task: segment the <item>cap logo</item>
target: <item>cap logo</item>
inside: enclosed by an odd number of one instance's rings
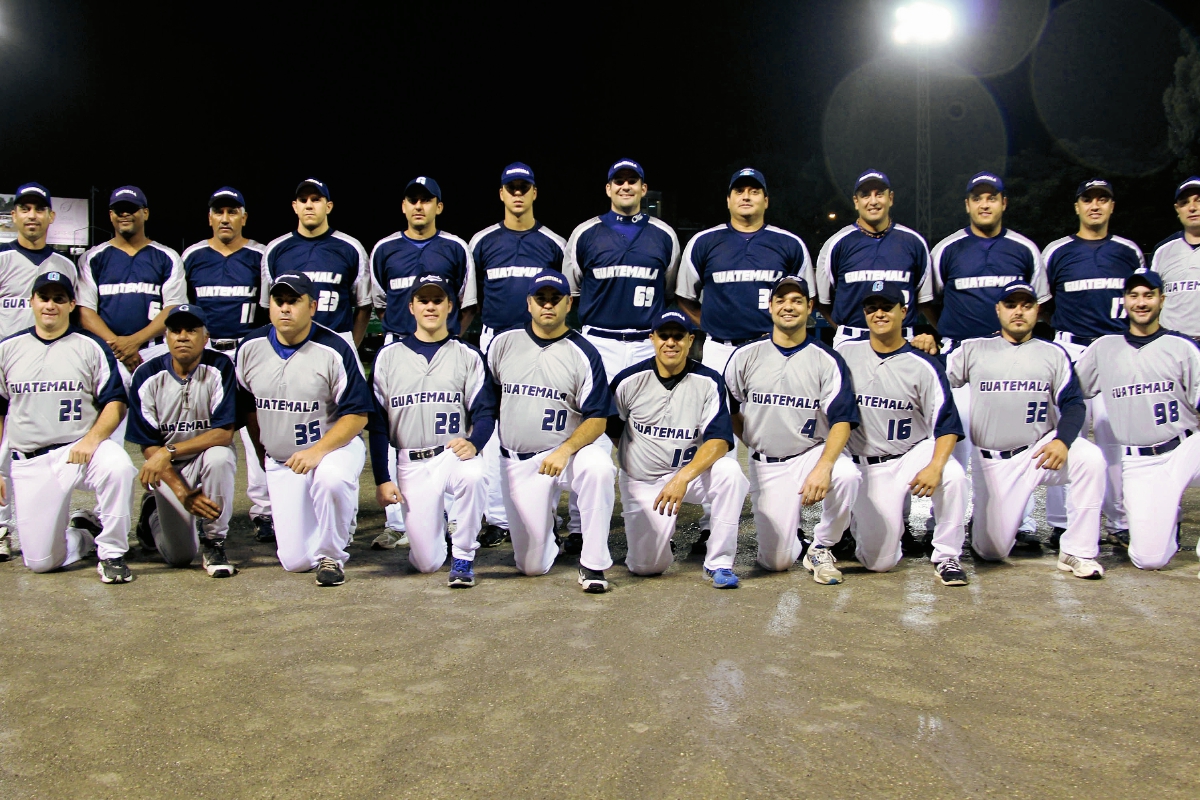
[[[442,282],[441,276],[429,274],[421,277],[421,282],[429,281]]]
[[[36,193],[43,196],[47,196],[46,192],[39,188],[34,186],[30,186],[23,189],[22,194],[32,193]]]
[[[507,174],[513,174],[517,173],[522,174],[529,174],[529,170],[521,168],[510,168],[507,172]]]
[[[876,172],[869,172],[864,174],[860,177],[860,181],[873,178],[876,179],[883,180],[883,174]]]
[[[986,182],[994,182],[998,180],[998,178],[994,176],[986,174],[984,174],[977,177],[975,183]]]
[[[880,281],[875,281],[872,285],[871,291],[875,292],[882,291],[885,285],[883,280],[878,280]]]
[[[1090,187],[1107,187],[1109,182],[1101,180],[1094,180],[1086,183],[1085,186]]]
[[[134,191],[127,189],[123,189],[116,192],[116,195],[122,195],[127,194],[136,196],[136,193]]]
[[[636,169],[638,166],[637,164],[631,161],[620,161],[613,165],[613,168],[616,169],[622,167],[628,167]]]
[[[324,188],[324,184],[320,181],[316,179],[310,178],[304,181],[304,183],[308,183]]]
[[[216,193],[215,192],[214,197],[226,196],[236,197],[236,193],[229,191],[220,191]]]
[[[744,169],[738,174],[741,176],[752,176],[755,174],[755,170],[751,169]]]
[[[425,185],[427,181],[427,178],[422,176],[415,179],[415,182],[422,185]]]
[[[61,275],[57,272],[50,272],[46,274],[49,281],[57,281],[61,280]]]

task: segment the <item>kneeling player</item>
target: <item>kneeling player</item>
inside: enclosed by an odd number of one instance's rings
[[[725,380],[731,397],[733,429],[750,448],[750,485],[758,542],[758,563],[767,570],[788,570],[801,555],[802,543],[797,534],[802,506],[825,501],[817,529],[825,542],[838,538],[848,525],[862,476],[843,452],[852,429],[860,424],[851,379],[843,358],[819,340],[807,336],[807,321],[813,307],[806,279],[788,274],[774,283],[768,307],[773,324],[771,336],[736,349],[725,368]]]
[[[633,574],[656,575],[665,571],[674,560],[670,544],[681,502],[711,505],[711,531],[703,568],[717,589],[736,589],[739,580],[733,571],[740,514],[749,486],[736,460],[722,458],[734,445],[732,425],[726,402],[724,382],[718,373],[686,357],[694,339],[687,316],[678,311],[665,311],[654,321],[650,337],[655,356],[621,371],[611,383],[617,413],[609,418],[608,434],[618,446],[619,476],[628,549],[626,565]]]
[[[417,323],[414,334],[390,343],[378,352],[372,376],[376,407],[370,435],[377,501],[384,507],[401,503],[409,537],[409,562],[422,573],[436,572],[444,564],[447,552],[443,518],[445,493],[452,494],[458,523],[453,533],[453,560],[448,582],[450,587],[469,587],[476,584],[472,566],[487,497],[482,458],[477,457],[494,429],[495,397],[481,353],[448,333],[448,321],[453,305],[448,281],[431,273],[416,280],[408,306]],[[387,459],[389,442],[397,453],[396,483],[389,477]]]
[[[901,560],[904,496],[931,497],[937,523],[934,530],[932,562],[943,585],[965,585],[968,580],[959,563],[965,534],[964,521],[968,483],[960,464],[950,456],[963,431],[941,362],[904,342],[903,323],[906,311],[903,293],[892,284],[875,280],[862,304],[869,335],[868,341],[850,341],[837,348],[849,367],[859,408],[860,426],[850,434],[849,449],[864,479],[853,510],[858,559],[869,571],[887,571]],[[837,542],[839,531],[827,539],[816,534],[804,562],[819,583],[831,583],[840,578],[827,548]]]
[[[1039,310],[1035,287],[1023,281],[1013,281],[1004,288],[996,308],[1001,334],[965,340],[947,356],[947,371],[952,387],[970,386],[970,422],[975,484],[972,549],[983,560],[1004,559],[1013,548],[1027,501],[1036,487],[1069,485],[1067,492],[1067,526],[1060,543],[1059,568],[1084,578],[1101,578],[1105,570],[1097,563],[1101,500],[1104,492],[1105,466],[1102,452],[1079,433],[1087,411],[1067,352],[1059,345],[1032,337]]]
[[[11,487],[0,480],[0,499],[19,497],[16,509],[24,562],[34,572],[47,572],[81,560],[92,548],[91,534],[67,526],[71,495],[77,487],[96,492],[102,531],[94,540],[99,556],[98,572],[103,583],[127,583],[132,576],[123,559],[128,546],[132,484],[137,471],[122,447],[110,438],[126,412],[126,397],[115,359],[103,340],[69,323],[69,315],[75,309],[74,286],[64,273],[46,272],[34,280],[31,302],[35,325],[0,342],[0,432],[6,431],[12,456]]]
[[[206,348],[208,340],[205,315],[198,305],[184,304],[171,309],[165,320],[168,352],[142,363],[133,373],[130,390],[130,416],[125,439],[140,446],[146,459],[138,479],[155,500],[156,510],[149,517],[150,540],[142,544],[159,552],[170,566],[187,567],[201,549],[203,566],[212,578],[231,577],[237,570],[227,559],[224,546],[232,511],[236,460],[231,446],[236,413],[236,381],[232,361],[222,353]],[[199,519],[204,534],[197,536],[196,524]]]
[[[1103,395],[1113,433],[1123,452],[1122,467],[1125,507],[1129,523],[1129,559],[1140,569],[1164,568],[1178,548],[1176,532],[1178,508],[1184,489],[1200,485],[1200,442],[1197,406],[1200,399],[1200,352],[1190,338],[1162,327],[1159,320],[1164,302],[1162,277],[1154,271],[1139,270],[1125,280],[1124,305],[1129,317],[1129,332],[1104,336],[1093,342],[1075,364],[1084,397]]]

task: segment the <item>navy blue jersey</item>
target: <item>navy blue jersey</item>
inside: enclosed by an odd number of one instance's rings
[[[701,324],[707,334],[721,340],[742,340],[756,338],[771,331],[773,326],[769,311],[770,291],[774,282],[785,274],[800,275],[812,286],[813,266],[808,250],[798,236],[778,227],[767,225],[750,235],[742,234],[727,223],[701,232],[692,238],[684,249],[675,291],[678,297],[701,302]]]
[[[96,312],[116,336],[128,336],[142,330],[166,307],[187,303],[185,277],[181,259],[175,251],[156,242],[152,242],[131,256],[108,241],[88,250],[79,260],[79,277],[76,293],[77,303]]]
[[[477,233],[467,245],[474,263],[477,295],[480,300],[482,325],[499,332],[522,326],[530,320],[527,302],[529,281],[544,268],[562,273],[566,241],[540,223],[525,231],[511,231],[500,222]]]
[[[988,238],[976,236],[969,227],[952,234],[937,244],[932,251],[932,285],[935,298],[940,297],[943,305],[937,326],[940,336],[956,340],[986,336],[1000,329],[996,308],[1003,286],[1017,279],[1030,283],[1037,292],[1039,302],[1045,302],[1051,298],[1040,252],[1032,241],[1010,229],[1004,229],[996,237]]]
[[[413,240],[400,231],[375,244],[370,258],[372,297],[375,308],[386,309],[381,316],[384,332],[396,334],[411,334],[415,329],[415,320],[409,308],[412,287],[420,275],[433,274],[444,278],[457,293],[456,302],[448,321],[449,331],[456,336],[461,328],[461,310],[477,304],[473,259],[463,239],[439,230],[435,236],[424,240]]]
[[[1052,242],[1043,252],[1049,286],[1054,297],[1055,307],[1051,323],[1055,329],[1083,337],[1091,337],[1124,332],[1127,326],[1124,304],[1124,281],[1134,271],[1145,266],[1143,253],[1135,243],[1125,238],[1110,235],[1103,240],[1085,240],[1073,235]]]
[[[164,353],[140,365],[133,373],[129,391],[129,410],[126,440],[144,447],[153,446],[177,445],[214,428],[234,427],[236,419],[237,386],[233,362],[225,355],[210,349],[205,349],[198,364],[186,381],[174,372],[171,353]]]
[[[861,306],[875,281],[883,281],[900,289],[906,298],[907,312],[904,323],[908,327],[914,325],[918,314],[918,303],[930,302],[933,298],[932,288],[928,283],[929,252],[924,240],[916,231],[894,223],[881,234],[869,234],[856,224],[847,225],[824,244],[816,262],[816,295],[821,305],[832,305],[834,324],[863,328],[866,324]]]
[[[294,231],[269,242],[262,258],[262,307],[269,308],[269,292],[275,276],[287,272],[302,272],[310,278],[317,293],[317,309],[313,317],[315,322],[338,333],[352,332],[356,309],[371,305],[370,280],[366,253],[359,241],[343,233],[331,229],[320,235],[309,238]]]
[[[608,330],[648,331],[654,318],[662,312],[675,288],[680,252],[677,236],[669,225],[643,212],[628,218],[611,211],[577,226],[568,241],[563,271],[575,296],[579,296],[579,316],[582,324]]]
[[[214,339],[240,339],[256,327],[255,323],[261,295],[262,279],[261,265],[265,247],[251,240],[238,250],[227,256],[212,248],[206,240],[185,249],[182,257],[186,276],[189,300],[204,310],[209,336]]]

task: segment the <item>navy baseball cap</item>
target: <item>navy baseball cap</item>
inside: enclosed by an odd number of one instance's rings
[[[1078,199],[1086,193],[1092,191],[1097,191],[1105,193],[1111,197],[1115,197],[1112,186],[1108,181],[1101,179],[1091,179],[1082,183],[1078,186],[1074,197]]]
[[[40,288],[50,285],[56,285],[62,287],[65,291],[68,297],[74,302],[75,296],[73,284],[70,278],[66,275],[57,271],[49,271],[38,276],[35,280],[32,288],[31,295],[36,293]]]
[[[767,189],[766,179],[762,172],[756,169],[747,167],[734,173],[730,180],[728,190],[732,191],[736,185],[740,184],[751,183],[757,184],[765,193]]]
[[[1127,277],[1124,283],[1124,291],[1128,292],[1133,287],[1140,285],[1153,289],[1163,290],[1164,284],[1161,276],[1158,272],[1144,268],[1138,268],[1134,273]]]
[[[999,301],[1005,300],[1016,294],[1024,294],[1029,296],[1035,303],[1038,302],[1038,297],[1037,292],[1031,284],[1022,280],[1014,280],[1004,286],[999,297]]]
[[[173,308],[168,314],[165,320],[166,327],[171,330],[177,330],[186,328],[207,327],[206,318],[202,309],[198,305],[190,304],[182,304]]]
[[[1003,181],[997,174],[986,172],[980,172],[971,177],[966,188],[966,195],[969,196],[980,186],[986,185],[994,188],[996,193],[1003,194],[1005,190]]]
[[[230,207],[245,208],[245,199],[241,192],[232,187],[224,186],[215,191],[210,197],[209,202],[209,208]]]
[[[446,297],[451,297],[450,285],[448,281],[440,275],[432,274],[427,274],[420,277],[413,286],[411,296],[415,296],[422,288],[429,287],[435,287],[441,290]]]
[[[675,310],[668,310],[659,314],[654,320],[651,326],[651,331],[657,331],[665,327],[673,325],[680,327],[685,331],[689,333],[693,332],[693,327],[689,318],[682,312]]]
[[[526,181],[532,185],[536,185],[535,177],[532,168],[525,164],[520,162],[514,162],[503,169],[499,184],[503,186],[513,181],[522,180]]]
[[[771,297],[787,293],[787,291],[794,290],[799,292],[807,298],[812,296],[805,279],[797,275],[785,274],[774,282],[771,291]]]
[[[1175,200],[1177,201],[1184,197],[1194,194],[1200,194],[1200,176],[1191,176],[1178,186],[1175,192]]]
[[[882,280],[878,280],[873,282],[867,294],[862,301],[864,306],[872,300],[878,298],[888,301],[893,307],[897,304],[906,305],[906,303],[903,292],[897,285]]]
[[[271,289],[271,294],[275,293],[276,289],[282,286],[290,289],[298,295],[303,296],[316,297],[312,283],[308,276],[303,273],[293,272],[287,272],[276,277]]]
[[[606,176],[610,183],[618,171],[625,170],[634,171],[643,182],[645,177],[643,169],[639,163],[630,159],[622,159],[611,165]]]
[[[531,279],[528,293],[531,297],[536,294],[539,289],[546,287],[556,288],[562,295],[571,295],[570,285],[562,273],[552,270],[546,269]]]
[[[432,177],[420,176],[408,182],[405,188],[404,197],[410,197],[410,191],[415,187],[419,187],[439,201],[443,201],[442,192],[438,183]]]
[[[854,187],[854,193],[858,192],[860,188],[869,183],[878,183],[883,185],[886,189],[891,190],[891,186],[890,181],[887,175],[881,171],[875,170],[868,170],[860,175],[856,180]]]
[[[39,204],[43,205],[48,208],[52,208],[51,199],[51,195],[48,189],[39,183],[33,182],[23,184],[17,188],[14,198],[14,205],[18,204],[27,199]]]
[[[327,200],[331,200],[329,188],[325,183],[315,178],[310,178],[305,179],[298,184],[294,194],[296,198],[299,198],[304,190],[308,189],[316,192]]]
[[[114,206],[120,203],[127,203],[135,205],[140,208],[148,207],[148,203],[146,197],[140,188],[133,186],[123,186],[114,190],[110,195],[109,206],[110,209]]]

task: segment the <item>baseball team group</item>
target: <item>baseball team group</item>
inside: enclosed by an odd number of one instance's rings
[[[674,562],[673,536],[681,503],[703,506],[696,552],[713,587],[732,590],[741,509],[750,494],[759,566],[779,572],[800,562],[819,585],[843,582],[837,555],[882,572],[924,546],[942,585],[965,586],[964,545],[980,560],[1004,560],[1018,541],[1038,541],[1031,497],[1043,485],[1058,568],[1080,578],[1102,579],[1101,538],[1124,549],[1137,569],[1161,569],[1178,550],[1181,494],[1200,477],[1200,176],[1179,184],[1173,203],[1181,229],[1155,248],[1149,269],[1138,245],[1109,232],[1115,193],[1106,179],[1086,180],[1075,193],[1078,230],[1041,248],[1002,223],[1008,197],[1001,176],[981,171],[964,187],[967,225],[929,249],[922,236],[892,220],[893,188],[885,173],[868,169],[852,187],[857,219],[824,243],[815,262],[799,236],[767,223],[769,182],[756,168],[738,170],[727,185],[728,222],[697,233],[682,249],[674,229],[644,210],[647,186],[642,165],[624,158],[609,167],[605,189],[611,207],[562,238],[537,221],[535,172],[522,162],[504,168],[498,184],[504,219],[465,241],[438,228],[444,193],[433,177],[415,177],[404,189],[405,228],[367,249],[331,224],[331,189],[308,177],[295,190],[296,229],[264,245],[245,238],[246,202],[239,190],[223,186],[208,199],[212,236],[179,254],[147,237],[148,200],[134,185],[112,191],[108,209],[115,236],[72,261],[46,245],[54,213],[50,190],[34,182],[17,187],[13,213],[18,238],[0,246],[0,558],[9,559],[15,530],[26,568],[48,573],[93,555],[103,583],[127,583],[130,536],[177,568],[199,561],[213,578],[237,573],[225,550],[241,459],[257,540],[275,543],[281,566],[330,587],[344,582],[368,451],[386,526],[372,548],[406,546],[413,569],[432,574],[450,561],[449,587],[475,586],[475,551],[509,539],[521,574],[545,575],[562,553],[578,557],[578,583],[585,593],[609,591],[610,523],[619,489],[630,573],[660,575]],[[373,311],[382,321],[384,343],[367,366],[358,353]],[[932,499],[928,531],[907,525],[912,495]],[[823,504],[810,540],[801,528],[802,506]],[[71,511],[74,490],[94,491],[96,508]],[[813,331],[817,313],[835,328],[831,347]],[[479,315],[479,348],[458,337]],[[1033,336],[1039,319],[1055,329],[1053,341]],[[146,461],[138,470],[124,443],[140,447]],[[698,330],[704,333],[701,361],[690,357]],[[135,524],[134,483],[145,489]],[[919,314],[937,333],[914,333]],[[562,493],[570,493],[566,519],[557,516]]]

